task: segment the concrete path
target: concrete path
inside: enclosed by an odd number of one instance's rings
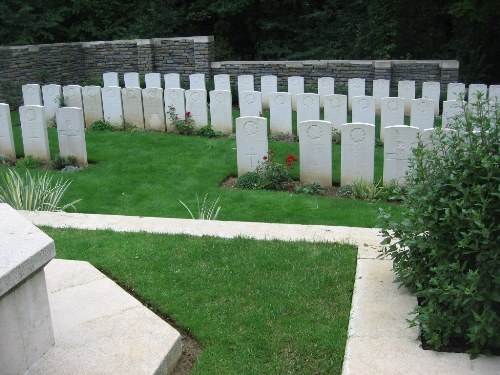
[[[416,299],[403,288],[398,289],[393,282],[394,278],[389,260],[376,259],[382,239],[377,229],[344,227],[217,221],[204,221],[177,219],[86,214],[35,212],[21,212],[36,225],[88,229],[108,229],[116,231],[162,233],[172,234],[181,233],[199,236],[207,235],[228,238],[239,236],[258,239],[275,239],[289,241],[345,242],[358,246],[358,258],[347,344],[342,375],[421,375],[477,375],[500,375],[500,357],[481,357],[472,361],[467,354],[441,353],[422,350],[418,338],[418,328],[409,329],[406,320],[416,304]]]

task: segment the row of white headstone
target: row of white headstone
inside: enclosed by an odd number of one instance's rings
[[[59,152],[62,157],[74,156],[78,165],[83,166],[87,164],[87,155],[85,138],[83,109],[74,107],[62,107],[57,109],[56,116]],[[51,158],[47,128],[44,114],[45,108],[39,105],[28,105],[19,107],[19,111],[24,152],[24,156],[31,156],[45,162],[49,162]],[[0,155],[4,155],[11,160],[16,160],[16,155],[11,122],[10,107],[8,104],[0,103]]]
[[[298,125],[300,178],[301,183],[317,183],[324,187],[332,187],[332,125],[329,121],[310,120],[302,122]],[[374,180],[375,150],[375,128],[374,124],[358,123],[349,123],[340,125],[341,141],[341,163],[340,168],[341,186],[361,180],[371,184]],[[268,156],[267,122],[264,117],[241,117],[236,119],[237,163],[239,177],[247,172],[255,171],[259,164],[264,163]],[[417,142],[417,135],[420,131],[417,127],[402,125],[388,126],[385,130],[383,181],[386,183],[394,181],[399,184],[405,184],[405,175],[408,169],[408,161]],[[429,139],[430,134],[435,129],[425,129],[423,133],[423,139]]]

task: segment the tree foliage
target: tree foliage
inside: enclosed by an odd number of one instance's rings
[[[389,0],[385,1],[365,0],[231,0],[195,0],[191,1],[171,0],[112,0],[108,1],[88,0],[48,0],[41,2],[34,0],[3,0],[0,4],[0,11],[3,15],[0,27],[0,44],[7,45],[134,38],[166,37],[188,35],[214,35],[216,43],[216,59],[269,60],[276,59],[460,59],[463,78],[467,82],[500,82],[500,47],[496,40],[500,34],[500,8],[494,0],[424,0],[416,2],[412,0]]]

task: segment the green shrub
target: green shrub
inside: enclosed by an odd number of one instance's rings
[[[60,155],[61,154],[57,154],[52,158],[51,163],[51,168],[57,170],[61,170],[66,167],[69,166],[76,166],[76,158],[73,156],[69,156],[65,157]]]
[[[341,133],[340,131],[336,129],[332,129],[332,144],[337,145],[341,145]]]
[[[260,176],[257,172],[247,172],[240,176],[237,180],[235,186],[238,188],[252,190],[258,190],[263,188],[263,183]]]
[[[208,125],[204,126],[197,130],[197,134],[203,137],[209,138],[216,137],[217,134],[216,133],[213,129],[211,125],[212,124],[206,124]]]
[[[26,157],[18,159],[16,163],[16,166],[21,168],[34,169],[39,168],[41,164],[41,162],[37,159],[31,156],[26,156]]]
[[[343,186],[339,190],[339,195],[344,198],[351,199],[370,200],[374,200],[377,198],[377,194],[379,187],[378,183],[375,185],[371,183],[367,182],[363,180],[356,180],[351,183]]]
[[[175,128],[179,134],[184,135],[191,135],[195,134],[194,121],[191,116],[190,112],[186,112],[185,116],[185,120],[180,119],[177,114],[175,109],[173,106],[169,106],[167,114],[171,123]]]
[[[411,323],[420,325],[423,339],[435,349],[460,346],[474,357],[480,353],[498,352],[500,348],[500,265],[499,251],[500,237],[500,151],[500,124],[498,110],[488,113],[488,106],[482,99],[479,103],[466,111],[466,117],[457,118],[451,126],[454,130],[446,132],[437,129],[427,146],[422,143],[415,149],[407,178],[408,192],[403,201],[404,206],[403,221],[392,220],[389,214],[383,213],[384,224],[383,232],[387,246],[384,253],[392,258],[397,280],[416,294],[421,303],[415,310],[416,314]]]
[[[324,188],[320,185],[317,183],[309,183],[311,184],[300,185],[295,188],[295,192],[304,194],[309,195],[320,195],[324,194]]]
[[[6,203],[15,209],[37,211],[62,211],[68,208],[74,208],[74,204],[79,200],[60,206],[60,201],[69,186],[71,182],[62,179],[56,180],[53,184],[52,177],[48,173],[31,175],[27,169],[23,178],[17,171],[12,169],[8,169],[6,173],[0,175],[0,203]]]
[[[89,126],[88,130],[95,131],[113,131],[116,129],[115,128],[112,124],[107,121],[101,119],[95,121]]]

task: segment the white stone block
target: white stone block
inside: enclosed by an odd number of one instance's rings
[[[103,107],[104,120],[110,123],[114,126],[118,128],[123,128],[123,110],[121,94],[121,87],[102,87],[101,91]]]
[[[488,98],[489,98],[491,103],[493,104],[498,103],[500,104],[500,85],[490,85],[489,87],[488,94]]]
[[[164,77],[165,89],[174,88],[181,88],[180,77],[181,76],[177,73],[167,73],[169,74],[165,74]]]
[[[480,93],[484,101],[487,97],[487,85],[483,84],[471,84],[469,85],[468,98],[468,102],[469,104],[473,104],[477,103],[478,97]]]
[[[272,93],[274,93],[278,91],[277,84],[277,77],[274,75],[267,75],[261,77],[261,86],[262,102],[262,106],[264,110],[270,109],[269,96]]]
[[[399,184],[405,184],[405,176],[408,170],[408,165],[409,159],[412,154],[412,150],[417,144],[417,135],[419,131],[418,128],[404,125],[389,126],[385,130],[384,153],[384,159],[383,180],[384,184],[394,180]]]
[[[297,94],[297,124],[298,124],[304,121],[313,120],[320,120],[320,98],[319,94],[304,93],[302,94]]]
[[[438,82],[423,82],[422,91],[422,98],[428,99],[432,99],[434,102],[434,114],[435,116],[439,116],[440,112],[440,83]]]
[[[9,160],[16,161],[15,143],[14,143],[12,127],[10,111],[10,106],[4,103],[0,103],[0,155],[6,156]]]
[[[271,133],[279,133],[292,134],[292,116],[291,99],[292,95],[290,93],[280,92],[269,93],[270,115],[270,127]]]
[[[361,123],[375,124],[375,101],[373,97],[369,96],[356,96],[352,98],[352,122]]]
[[[322,78],[318,78],[318,93],[320,96],[320,107],[324,109],[324,104],[325,96],[327,95],[331,95],[335,94],[335,79],[332,77],[320,77]]]
[[[135,72],[129,72],[124,74],[124,78],[125,88],[140,88],[140,80],[139,73]]]
[[[333,129],[340,131],[341,125],[347,123],[347,106],[348,100],[346,95],[336,94],[325,96],[324,101],[324,120],[331,122]]]
[[[267,158],[268,152],[267,123],[267,118],[251,116],[252,117],[240,117],[236,119],[236,133],[237,159],[238,177],[247,172],[251,172],[255,170],[260,163],[264,162],[264,157]]]
[[[142,90],[144,113],[145,129],[150,130],[166,132],[165,117],[163,95],[163,89],[159,88],[147,88]]]
[[[241,101],[240,102],[240,116],[243,117],[254,116],[258,117],[262,115],[262,104],[261,93],[257,91],[243,91],[239,93]]]
[[[206,90],[205,77],[205,75],[201,73],[195,73],[197,74],[193,74],[189,75],[190,86],[190,90]]]
[[[165,90],[164,97],[166,118],[167,132],[171,132],[175,130],[172,125],[171,120],[169,114],[169,107],[173,107],[175,113],[179,119],[184,120],[186,111],[185,100],[185,90],[181,88],[171,88]]]
[[[123,107],[124,121],[136,127],[141,130],[145,130],[142,96],[142,88],[122,88],[122,101]]]
[[[383,142],[384,138],[384,129],[389,126],[400,125],[404,125],[404,99],[396,97],[388,97],[384,98],[381,98],[381,117],[380,138]]]
[[[145,82],[146,88],[161,88],[161,77],[160,73],[148,73],[146,74],[145,75]]]
[[[466,88],[464,83],[449,83],[447,86],[447,101],[461,100],[465,100]]]
[[[361,180],[371,185],[374,180],[374,166],[375,144],[375,125],[371,124],[357,123],[341,124],[341,186],[352,183],[357,180]]]
[[[231,134],[232,132],[233,119],[232,118],[232,98],[231,91],[227,90],[214,90],[209,93],[210,97],[210,108],[211,124],[214,130],[222,132],[225,134]]]
[[[373,81],[373,96],[375,100],[375,106],[376,114],[379,115],[381,114],[381,99],[390,96],[390,81],[385,79],[378,79]]]
[[[84,111],[85,125],[87,128],[93,123],[98,120],[103,120],[103,111],[101,95],[101,86],[84,86],[82,89],[82,98]]]
[[[50,152],[47,129],[45,123],[43,106],[21,106],[19,110],[24,151],[24,156],[31,156],[46,162],[50,162]]]
[[[443,101],[442,126],[440,126],[444,129],[449,127],[457,121],[465,121],[465,113],[464,109],[466,105],[466,101],[454,100],[448,101]]]
[[[332,187],[332,127],[331,123],[327,121],[312,120],[302,122],[298,124],[299,145],[300,153],[300,181],[303,183],[317,183],[324,187]]]
[[[404,80],[398,82],[398,97],[403,98],[405,101],[404,107],[405,109],[405,116],[409,116],[411,111],[411,100],[415,99],[415,81]]]
[[[119,86],[118,72],[106,72],[104,73],[103,74],[103,85],[104,87],[115,86]]]
[[[425,129],[433,128],[434,126],[435,100],[422,98],[412,100],[411,105],[411,111],[410,126],[415,127],[422,131]]]
[[[195,128],[200,128],[208,124],[207,94],[206,90],[198,89],[193,90],[185,90],[186,102],[186,113],[189,113],[191,117],[194,121]]]
[[[42,86],[42,92],[44,109],[45,119],[47,123],[55,123],[55,118],[56,112],[60,105],[62,98],[62,89],[60,85],[52,84]]]
[[[36,84],[26,84],[22,86],[22,90],[24,105],[37,105],[42,106],[43,104],[41,90],[40,85]]]
[[[365,79],[359,78],[352,78],[348,80],[348,106],[349,110],[352,110],[352,101],[353,97],[358,96],[365,96]]]
[[[297,94],[301,94],[304,93],[304,77],[298,76],[290,76],[292,77],[288,77],[288,92],[292,94],[292,110],[295,111],[297,110]]]
[[[238,76],[238,104],[241,106],[242,99],[241,94],[241,92],[254,91],[255,91],[254,84],[254,79],[253,75],[242,75]]]
[[[84,116],[82,108],[70,107],[63,107],[58,109],[56,116],[59,150],[61,156],[65,157],[72,156],[76,158],[76,161],[79,166],[83,166],[87,165],[87,154],[85,136]]]
[[[215,90],[220,91],[220,90],[231,91],[230,76],[231,75],[225,74],[217,74],[219,75],[214,75],[214,84]]]
[[[63,86],[63,92],[64,104],[65,106],[83,108],[82,90],[80,85],[68,85],[67,86]]]

